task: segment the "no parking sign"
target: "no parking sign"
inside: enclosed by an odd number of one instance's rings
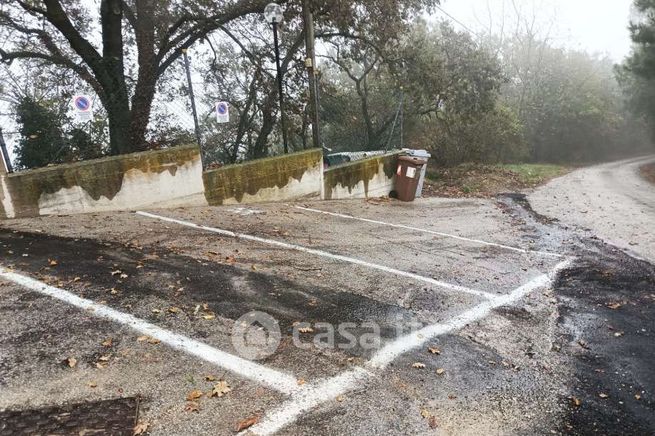
[[[220,123],[228,123],[229,121],[229,104],[226,102],[218,102],[216,105],[216,110],[217,122]]]
[[[90,121],[93,119],[93,100],[89,96],[85,95],[77,95],[72,98],[71,104],[75,113],[75,117],[77,121],[81,122]]]

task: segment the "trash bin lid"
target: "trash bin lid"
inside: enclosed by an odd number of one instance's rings
[[[425,158],[430,158],[431,154],[425,150],[421,149],[417,150],[409,149],[405,150],[405,151],[409,156]]]

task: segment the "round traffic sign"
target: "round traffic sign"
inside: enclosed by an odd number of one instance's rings
[[[91,102],[88,97],[84,96],[77,96],[74,100],[74,105],[77,110],[83,112],[89,111],[91,108]]]
[[[217,105],[217,110],[218,114],[223,115],[224,115],[228,112],[228,108],[226,103],[222,102]]]

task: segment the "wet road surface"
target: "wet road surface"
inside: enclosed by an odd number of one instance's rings
[[[407,204],[394,201],[347,201],[147,211],[152,215],[117,213],[16,220],[1,223],[0,250],[4,275],[0,282],[0,409],[15,411],[118,398],[140,398],[139,418],[151,434],[234,434],[240,426],[255,434],[646,434],[655,432],[653,347],[655,276],[652,264],[634,258],[569,221],[540,208],[533,196],[505,195],[493,200],[455,200],[425,199]],[[267,313],[277,321],[281,333],[276,352],[250,365],[232,339],[240,317],[252,311]],[[561,197],[553,187],[548,195]]]

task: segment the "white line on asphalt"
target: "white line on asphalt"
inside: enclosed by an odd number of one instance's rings
[[[401,355],[422,346],[431,339],[460,329],[471,323],[479,321],[488,316],[492,310],[502,306],[515,303],[534,290],[550,285],[560,271],[569,266],[573,259],[568,259],[558,263],[550,273],[536,277],[507,295],[480,304],[465,312],[448,322],[430,325],[410,334],[396,339],[378,351],[366,364],[364,368],[358,368],[343,373],[337,376],[304,386],[303,391],[298,391],[288,400],[272,411],[259,423],[239,435],[244,435],[253,433],[261,436],[272,435],[296,421],[302,414],[310,411],[322,403],[333,400],[340,395],[359,387],[364,386],[367,381],[373,378],[390,363]]]
[[[84,310],[90,311],[93,315],[113,321],[127,326],[138,332],[156,339],[173,348],[195,356],[244,377],[267,386],[283,393],[290,394],[298,390],[297,379],[289,374],[271,369],[253,362],[230,354],[180,334],[171,332],[133,316],[80,297],[68,291],[48,285],[34,279],[5,269],[0,266],[0,277],[23,287],[59,300]]]
[[[458,292],[470,294],[492,300],[498,296],[482,291],[473,289],[458,285],[452,284],[416,274],[396,269],[350,257],[339,255],[324,251],[288,243],[230,231],[196,224],[192,222],[185,221],[140,211],[137,214],[142,216],[160,220],[215,233],[226,236],[248,240],[315,255],[370,268],[428,283],[448,290]]]
[[[293,206],[297,209],[310,212],[317,213],[348,219],[356,220],[369,223],[405,229],[432,234],[478,244],[496,247],[523,253],[531,253],[553,257],[563,257],[563,255],[547,252],[520,248],[481,240],[468,238],[456,235],[405,225],[358,217],[350,215],[332,212],[316,209],[299,206]]]

